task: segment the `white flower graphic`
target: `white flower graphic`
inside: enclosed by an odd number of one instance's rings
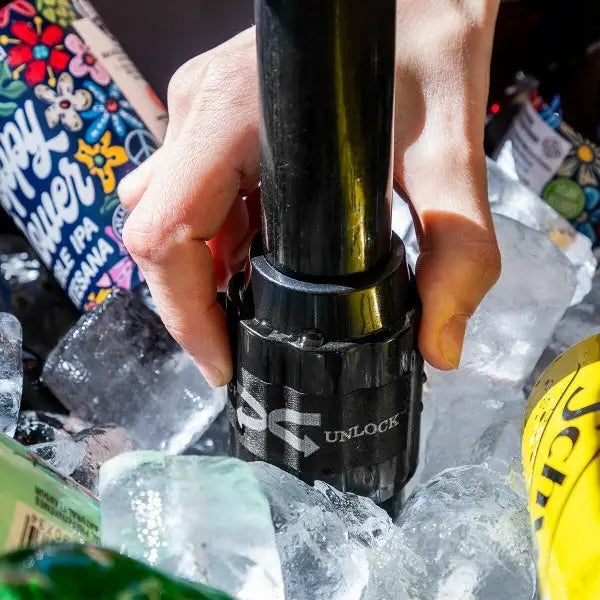
[[[81,117],[78,113],[86,110],[90,108],[92,104],[92,96],[87,90],[79,89],[74,92],[74,85],[72,76],[68,72],[63,72],[58,79],[56,90],[53,89],[44,84],[37,85],[34,90],[36,97],[50,105],[45,111],[46,120],[50,128],[54,128],[60,121],[66,129],[74,132],[79,131],[83,128],[83,122]]]

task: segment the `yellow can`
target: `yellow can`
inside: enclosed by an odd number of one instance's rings
[[[538,570],[543,600],[600,600],[600,334],[584,340],[564,353],[551,364],[538,381],[530,396],[525,417],[522,445],[522,454],[531,520],[538,548]]]

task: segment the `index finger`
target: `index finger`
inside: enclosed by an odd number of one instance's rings
[[[169,332],[194,359],[209,382],[215,386],[225,385],[232,377],[232,364],[224,315],[216,299],[216,288],[212,253],[206,242],[213,238],[225,220],[238,194],[240,181],[255,177],[258,163],[258,136],[252,127],[241,128],[232,120],[228,129],[212,126],[197,115],[192,115],[178,139],[165,154],[163,163],[153,176],[145,192],[128,219],[123,233],[125,244],[143,272],[162,319]],[[202,144],[198,143],[198,130],[205,132]]]

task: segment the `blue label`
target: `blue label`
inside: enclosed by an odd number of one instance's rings
[[[76,3],[16,0],[0,10],[0,203],[7,210],[77,307],[83,310],[91,309],[116,287],[132,289],[144,278],[122,244],[122,231],[127,215],[116,194],[117,183],[156,149],[157,143],[137,112],[72,25],[79,16]]]

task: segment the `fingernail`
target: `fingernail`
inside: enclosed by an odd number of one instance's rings
[[[220,370],[212,364],[205,363],[199,364],[198,365],[203,375],[209,384],[214,388],[221,387],[227,383]]]
[[[439,345],[441,353],[446,362],[455,370],[459,367],[467,322],[469,317],[465,314],[456,314],[447,321],[442,330],[440,336]]]

